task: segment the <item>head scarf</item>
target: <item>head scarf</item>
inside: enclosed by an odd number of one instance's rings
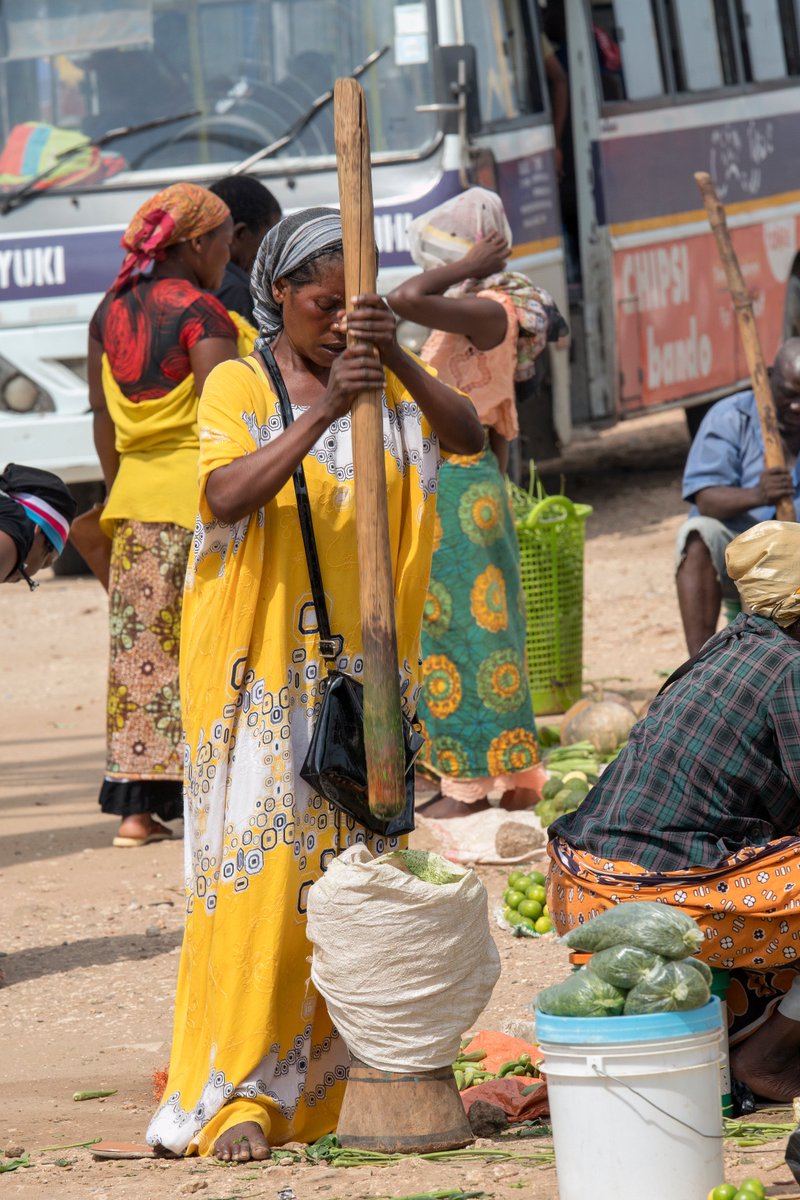
[[[784,629],[800,618],[800,524],[773,520],[760,523],[737,536],[726,548],[726,563],[729,576],[735,581],[742,600],[755,613],[769,618]]]
[[[512,243],[512,234],[500,197],[487,189],[473,187],[413,220],[408,231],[411,255],[415,263],[426,270],[447,265],[463,257],[472,246],[492,232],[499,233],[510,247]],[[503,271],[482,280],[468,280],[448,290],[447,295],[455,297],[480,290],[503,290],[512,300],[519,325],[515,379],[519,381],[531,378],[535,371],[535,361],[549,340],[556,340],[567,332],[566,324],[549,292],[532,284],[529,278],[520,272]]]
[[[156,194],[139,207],[121,239],[121,246],[128,251],[111,290],[118,291],[136,270],[141,271],[153,263],[164,259],[167,248],[216,229],[231,215],[228,205],[219,197],[205,188],[191,183],[178,183],[170,186]]]
[[[268,232],[261,244],[251,272],[251,291],[254,301],[254,318],[262,338],[271,342],[283,327],[282,307],[274,299],[272,288],[274,282],[319,257],[342,249],[342,230],[340,213],[335,210],[319,207],[300,211],[284,218]]]
[[[0,475],[0,492],[4,493],[23,508],[26,514],[44,533],[59,554],[63,551],[69,532],[70,524],[75,515],[77,505],[70,491],[60,478],[52,473],[35,468],[9,464]]]

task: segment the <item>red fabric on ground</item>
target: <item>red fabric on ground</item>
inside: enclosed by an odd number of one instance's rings
[[[506,1114],[512,1124],[549,1116],[549,1107],[546,1082],[541,1081],[529,1095],[523,1096],[522,1091],[536,1082],[531,1078],[513,1077],[484,1082],[460,1093],[467,1114],[473,1102],[481,1100],[501,1108]]]

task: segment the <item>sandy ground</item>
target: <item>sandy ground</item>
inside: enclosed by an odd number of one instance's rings
[[[98,813],[96,798],[102,771],[106,650],[105,595],[93,580],[45,578],[35,595],[20,587],[2,589],[2,674],[0,678],[0,967],[0,1075],[3,1084],[0,1147],[27,1147],[35,1166],[3,1175],[2,1192],[5,1196],[158,1200],[195,1193],[204,1200],[281,1196],[281,1200],[404,1195],[425,1190],[462,1187],[504,1200],[523,1195],[540,1200],[558,1195],[554,1171],[521,1159],[502,1165],[436,1165],[409,1159],[399,1166],[348,1171],[320,1167],[270,1165],[242,1168],[197,1161],[97,1163],[84,1148],[40,1150],[98,1138],[140,1142],[153,1105],[151,1073],[168,1062],[174,985],[182,926],[180,842],[127,852],[111,849],[113,822]],[[681,416],[669,415],[631,424],[574,444],[565,460],[548,466],[548,483],[566,475],[568,495],[594,505],[587,541],[585,671],[586,687],[612,687],[640,702],[655,693],[663,677],[685,658],[672,581],[672,542],[683,513],[678,484],[687,441]],[[528,1019],[527,1005],[540,987],[564,976],[565,952],[550,939],[523,942],[497,931],[504,972],[478,1027],[495,1028]],[[735,1180],[754,1172],[777,1184],[774,1195],[795,1194],[778,1142],[766,1152],[728,1152],[729,1175]],[[72,1093],[84,1089],[117,1089],[109,1100],[74,1103]],[[480,870],[494,902],[504,887],[504,870]]]

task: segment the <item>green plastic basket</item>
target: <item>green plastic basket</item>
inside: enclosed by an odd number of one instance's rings
[[[522,582],[525,599],[527,624],[527,671],[535,715],[565,712],[582,694],[583,608],[583,583],[585,524],[593,509],[588,505],[574,504],[564,496],[552,496],[540,501],[530,512],[518,533]]]

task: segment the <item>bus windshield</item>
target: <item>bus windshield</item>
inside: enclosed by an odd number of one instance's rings
[[[154,171],[234,164],[281,137],[332,83],[385,44],[391,49],[362,76],[369,112],[373,153],[402,156],[422,150],[435,137],[435,117],[415,109],[433,100],[432,62],[433,26],[432,0],[54,0],[3,0],[0,22],[0,189],[11,190],[51,167],[64,150],[76,150],[48,177],[47,185],[93,185],[123,171]],[[281,153],[281,159],[330,156],[334,153],[332,104],[322,109]],[[86,143],[110,130],[193,111],[200,114],[163,127],[115,139],[97,151]]]

